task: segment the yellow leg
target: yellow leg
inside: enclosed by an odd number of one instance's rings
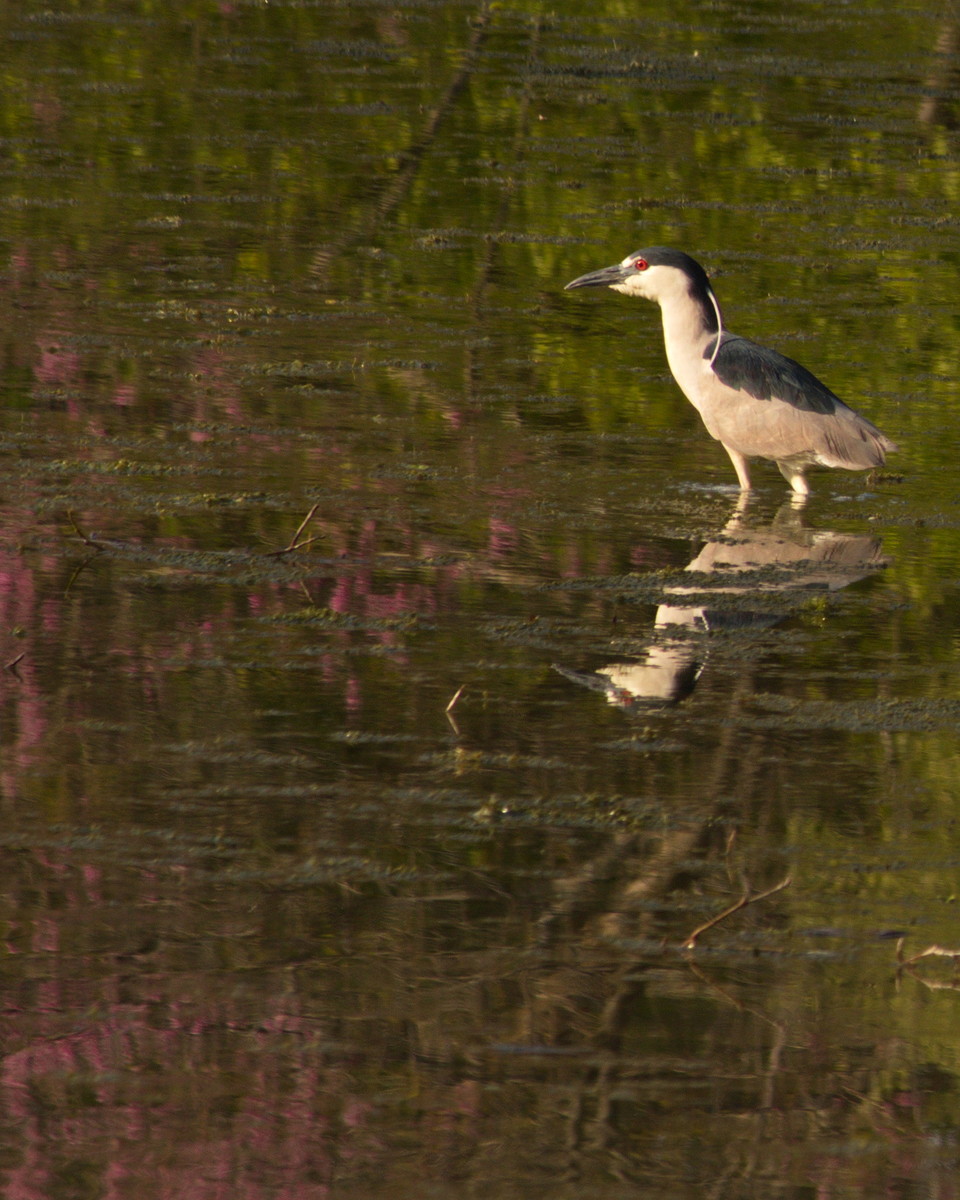
[[[783,476],[787,481],[796,495],[806,497],[809,493],[810,489],[802,470],[782,462],[778,462],[777,466]]]
[[[726,451],[731,460],[737,475],[741,490],[748,491],[751,489],[751,485],[748,467],[748,461],[744,455],[725,444],[723,444]]]

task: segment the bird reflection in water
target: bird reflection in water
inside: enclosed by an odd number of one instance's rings
[[[627,709],[680,703],[692,693],[703,670],[707,654],[707,640],[696,634],[760,631],[776,625],[790,615],[789,599],[802,600],[807,593],[837,592],[887,566],[879,538],[813,530],[804,526],[796,506],[787,502],[770,524],[752,527],[745,523],[746,499],[742,497],[726,526],[684,569],[709,578],[695,584],[666,587],[667,600],[658,606],[654,627],[662,632],[637,659],[613,662],[594,671],[582,672],[554,663],[554,669],[577,684],[602,692],[610,703]],[[774,606],[761,603],[761,597],[779,596],[788,603]],[[719,597],[715,605],[703,600],[705,591]],[[696,602],[684,603],[684,596],[697,597]]]

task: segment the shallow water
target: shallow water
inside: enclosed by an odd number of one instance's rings
[[[0,1186],[9,1196],[808,1196],[947,1195],[957,1175],[960,1064],[954,960],[957,938],[960,496],[956,315],[957,27],[937,6],[729,3],[575,7],[290,3],[18,6],[0,15],[6,50],[0,169],[1,448],[0,671],[3,1057]],[[681,245],[710,269],[729,325],[801,359],[903,446],[878,478],[823,473],[799,510],[771,467],[741,507],[730,466],[668,377],[655,309],[608,293],[563,293],[566,281],[651,242]]]

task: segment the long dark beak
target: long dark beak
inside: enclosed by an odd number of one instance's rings
[[[623,280],[624,276],[624,268],[619,264],[607,267],[584,274],[565,285],[565,291],[581,287],[594,286],[611,286]]]

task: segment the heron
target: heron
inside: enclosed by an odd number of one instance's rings
[[[732,462],[742,493],[751,489],[748,459],[762,458],[774,461],[796,497],[806,497],[810,491],[806,473],[811,466],[863,471],[879,467],[897,446],[867,419],[855,412],[805,367],[778,352],[725,330],[719,305],[704,267],[684,252],[657,245],[630,254],[620,263],[581,275],[566,285],[566,290],[605,285],[625,295],[647,299],[660,304],[667,360],[676,383],[700,414],[709,434],[723,445]]]

